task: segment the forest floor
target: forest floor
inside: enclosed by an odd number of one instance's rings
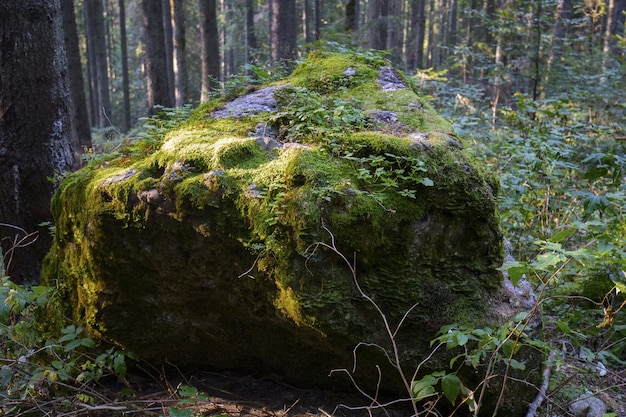
[[[375,410],[368,406],[368,400],[357,393],[336,392],[319,389],[304,389],[295,387],[273,378],[239,374],[228,372],[199,374],[181,381],[180,377],[158,382],[143,381],[138,384],[139,390],[135,394],[143,400],[134,403],[141,416],[141,408],[151,411],[150,415],[168,415],[172,416],[171,407],[183,411],[192,411],[194,416],[250,417],[357,417],[369,415],[376,416],[405,417],[411,414],[408,408],[390,407],[385,410]],[[198,388],[198,394],[188,397],[180,396],[181,387],[191,387]]]
[[[220,373],[202,373],[191,377],[187,376],[158,381],[143,379],[132,382],[139,389],[134,393],[141,401],[125,403],[128,409],[136,408],[133,415],[141,415],[158,416],[267,417],[355,417],[368,416],[405,417],[412,414],[411,406],[405,403],[405,408],[397,406],[379,410],[374,409],[365,397],[356,393],[345,393],[316,389],[302,389],[294,387],[273,378],[224,372]],[[576,358],[568,358],[565,363],[553,371],[553,379],[542,405],[536,413],[536,417],[573,417],[570,404],[585,391],[602,401],[607,407],[606,417],[626,417],[626,369],[608,369],[606,374],[601,376]],[[196,395],[180,396],[181,387],[194,387],[199,391]],[[467,414],[466,410],[456,414],[461,417]],[[434,412],[430,414],[424,410],[426,415],[437,416]]]

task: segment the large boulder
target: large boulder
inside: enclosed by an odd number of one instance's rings
[[[401,73],[373,54],[315,52],[284,81],[252,90],[232,100],[212,102],[197,109],[187,121],[159,136],[139,141],[105,161],[98,161],[64,179],[53,201],[56,230],[54,245],[47,259],[44,276],[58,281],[73,315],[95,335],[129,349],[150,362],[170,361],[180,366],[237,369],[278,374],[290,383],[345,388],[353,383],[340,372],[329,376],[331,369],[352,369],[355,345],[367,343],[357,350],[357,381],[376,385],[378,364],[383,371],[382,389],[402,388],[385,358],[373,344],[392,350],[379,307],[392,330],[404,320],[395,337],[404,369],[412,369],[431,352],[430,342],[442,325],[452,323],[478,328],[508,319],[499,311],[516,312],[504,307],[513,291],[504,292],[499,271],[504,254],[496,207],[498,180],[472,159],[449,123],[437,115]],[[449,355],[433,357],[422,370],[447,369]]]

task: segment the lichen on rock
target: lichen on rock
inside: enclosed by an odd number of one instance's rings
[[[369,54],[314,52],[289,78],[227,102],[199,108],[189,121],[168,132],[159,148],[140,153],[134,148],[102,164],[93,164],[65,179],[52,202],[56,223],[55,243],[46,261],[45,277],[59,280],[73,315],[95,335],[130,349],[151,362],[171,361],[181,366],[264,371],[282,374],[289,383],[349,387],[350,381],[328,376],[331,369],[352,367],[354,348],[360,341],[390,347],[378,312],[357,293],[352,274],[337,254],[314,245],[332,241],[355,266],[359,285],[381,308],[390,322],[397,324],[411,307],[397,338],[407,367],[414,366],[431,351],[429,342],[442,325],[455,322],[471,326],[490,325],[490,311],[501,289],[502,240],[496,208],[498,180],[471,159],[449,123],[437,115],[403,75],[381,59]],[[374,365],[386,361],[377,349],[364,349],[358,359],[363,378],[378,378]],[[390,390],[397,389],[397,379],[384,376]],[[448,359],[442,357],[431,365],[445,367]]]

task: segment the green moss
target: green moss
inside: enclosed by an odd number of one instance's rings
[[[351,89],[367,83],[375,83],[378,76],[378,68],[382,65],[382,60],[367,57],[363,55],[334,53],[330,52],[314,51],[303,64],[297,67],[289,79],[290,84],[304,87],[322,94]],[[350,68],[355,72],[353,76],[346,75],[346,71]]]

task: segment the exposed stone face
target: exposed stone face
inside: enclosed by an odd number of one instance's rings
[[[411,307],[397,336],[403,361],[410,370],[432,351],[429,342],[443,324],[456,323],[480,327],[493,324],[495,307],[516,302],[502,295],[502,240],[496,211],[497,179],[482,170],[463,150],[450,125],[432,111],[395,70],[353,55],[315,53],[282,84],[254,92],[216,108],[200,110],[189,122],[169,132],[158,151],[125,153],[103,165],[88,167],[64,180],[53,202],[56,225],[55,244],[47,260],[45,275],[60,281],[73,315],[97,335],[117,343],[153,362],[169,361],[183,366],[279,373],[292,384],[349,387],[352,383],[340,375],[329,376],[331,369],[352,368],[354,347],[361,341],[391,348],[380,315],[359,292],[349,267],[340,256],[317,243],[334,244],[355,268],[358,285],[376,302],[394,328]],[[383,389],[393,391],[400,387],[379,349],[359,349],[357,377],[371,385],[377,380],[376,364],[383,367]],[[446,369],[449,356],[435,356],[424,370]]]

